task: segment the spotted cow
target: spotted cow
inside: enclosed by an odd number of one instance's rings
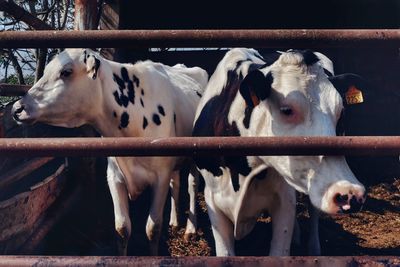
[[[267,64],[261,55],[254,49],[236,48],[227,52],[211,77],[197,109],[193,131],[193,136],[334,136],[337,121],[343,108],[342,100],[334,85],[335,77],[328,79],[317,55],[311,51],[299,51],[293,50],[281,53],[272,64]],[[252,230],[260,213],[268,211],[272,218],[272,235],[270,255],[289,255],[295,215],[295,190],[308,194],[313,205],[324,212],[331,214],[354,211],[360,208],[365,199],[365,188],[357,180],[345,161],[344,157],[334,156],[267,156],[227,157],[220,156],[210,157],[195,157],[195,162],[205,180],[205,198],[214,236],[217,256],[234,255],[234,240],[242,238]]]
[[[333,62],[323,54],[316,52],[315,53],[319,59],[319,63],[323,68],[325,73],[344,100],[345,100],[347,91],[356,88],[366,91],[369,86],[367,81],[361,76],[351,73],[335,75]],[[309,231],[307,241],[307,254],[317,256],[321,255],[321,248],[319,236],[319,223],[320,211],[311,205],[308,205],[308,210],[309,216],[308,227]],[[337,135],[345,135],[344,123],[343,121],[348,105],[347,101],[343,101],[344,107],[336,127],[336,131]],[[300,227],[296,221],[294,232],[294,239],[298,246],[301,245],[301,240]]]
[[[208,79],[207,73],[199,67],[188,68],[181,64],[172,67],[150,61],[141,61],[134,64],[121,64],[104,59],[92,50],[84,49],[67,49],[54,58],[46,67],[44,75],[13,107],[13,116],[16,121],[22,123],[40,122],[63,127],[76,127],[86,124],[92,125],[104,137],[161,137],[190,136],[196,108]],[[146,227],[146,233],[150,243],[150,253],[154,255],[158,254],[158,244],[163,218],[163,210],[171,181],[173,198],[170,225],[177,226],[177,202],[179,183],[179,168],[184,159],[177,157],[109,157],[107,171],[108,183],[114,205],[115,227],[118,237],[119,253],[125,255],[127,251],[127,245],[131,232],[131,221],[129,215],[129,200],[135,200],[147,186],[151,186],[153,195]],[[195,211],[191,210],[186,233],[191,235],[195,230]],[[194,189],[190,189],[191,201],[195,202]],[[195,177],[190,176],[189,188]],[[190,205],[194,210],[194,203]]]

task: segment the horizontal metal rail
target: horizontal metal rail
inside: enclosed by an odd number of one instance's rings
[[[136,138],[132,137],[122,138],[8,138],[0,139],[0,156],[29,156],[33,157],[40,156],[156,156],[194,156],[227,155],[231,156],[246,155],[360,155],[364,156],[379,155],[400,155],[400,137],[391,136],[371,137],[347,137],[341,136],[339,137],[197,137],[151,138]]]
[[[136,266],[140,267],[145,266],[230,266],[234,267],[253,266],[285,266],[289,267],[296,266],[312,267],[317,266],[398,266],[400,263],[400,258],[393,256],[337,256],[303,257],[299,256],[293,257],[137,257],[89,256],[84,257],[74,256],[0,256],[0,266]]]
[[[25,94],[31,87],[32,86],[26,85],[18,85],[10,84],[0,83],[0,96],[21,96]]]
[[[48,47],[61,48],[98,47],[109,48],[118,47],[122,48],[147,47],[234,47],[238,46],[253,47],[292,47],[301,48],[326,47],[373,46],[374,50],[378,47],[400,46],[400,30],[376,29],[322,30],[311,29],[307,30],[302,29],[286,30],[279,29],[275,30],[262,30],[239,29],[235,30],[132,30],[76,31],[6,31],[0,33],[0,48],[23,48]]]

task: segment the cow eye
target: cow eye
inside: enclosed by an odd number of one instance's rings
[[[61,79],[62,78],[66,78],[69,77],[72,73],[72,69],[64,69],[66,70],[62,70],[60,74]]]
[[[291,107],[283,106],[285,107],[281,107],[280,110],[281,113],[286,116],[290,116],[293,115],[293,109]]]

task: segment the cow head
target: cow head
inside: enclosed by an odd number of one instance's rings
[[[98,87],[100,82],[98,78],[102,59],[92,51],[87,49],[67,49],[58,55],[46,66],[43,77],[37,82],[33,86],[22,98],[13,105],[12,113],[15,120],[19,123],[33,123],[37,121],[57,126],[72,127],[77,127],[89,122],[96,114],[99,105],[94,105],[100,102],[101,92]]]
[[[254,136],[336,136],[336,125],[343,108],[342,99],[334,85],[334,78],[330,81],[324,71],[318,57],[311,51],[290,51],[281,54],[278,60],[269,66],[254,70],[249,72],[241,83],[240,92],[246,103],[246,110],[253,109],[249,125],[240,127],[241,135]],[[342,211],[349,211],[358,210],[364,201],[365,188],[357,180],[349,168],[343,156],[261,156],[262,162],[278,171],[285,179],[291,185],[299,191],[309,194],[312,204],[323,211],[332,214]]]

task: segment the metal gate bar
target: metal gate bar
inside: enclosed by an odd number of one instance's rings
[[[368,136],[354,137],[345,136],[320,137],[192,137],[152,138],[137,138],[133,137],[119,138],[8,138],[0,139],[0,155],[9,157],[14,156],[24,156],[28,154],[32,157],[41,156],[159,156],[186,156],[227,155],[231,156],[246,155],[362,155],[366,156],[373,155],[400,155],[400,137],[394,136]]]
[[[96,47],[111,48],[118,47],[122,48],[145,47],[234,47],[238,46],[253,47],[295,47],[300,48],[326,47],[373,46],[374,50],[378,47],[400,46],[400,30],[371,29],[331,30],[318,30],[314,29],[306,30],[301,29],[293,30],[247,30],[239,29],[237,30],[124,30],[84,31],[8,31],[0,33],[0,48],[17,48],[54,47],[61,48]]]
[[[398,257],[390,256],[357,256],[353,257],[347,256],[338,256],[334,257],[330,256],[320,257],[230,257],[123,257],[101,256],[8,256],[0,256],[0,266],[136,266],[140,267],[145,266],[235,266],[241,267],[252,266],[256,267],[261,266],[285,266],[289,267],[296,266],[330,266],[399,266],[400,260]]]
[[[0,83],[0,96],[21,96],[25,94],[31,87],[32,86],[26,85],[18,85],[10,84]]]

